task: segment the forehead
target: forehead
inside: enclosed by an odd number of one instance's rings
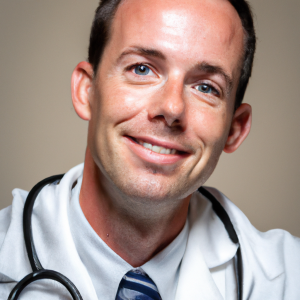
[[[157,49],[166,54],[170,59],[181,58],[183,64],[187,64],[197,60],[210,60],[215,63],[221,64],[228,69],[235,70],[239,64],[243,51],[243,45],[244,33],[240,18],[232,5],[226,0],[123,0],[117,10],[113,23],[110,43],[113,42],[115,49],[121,49],[138,46]]]

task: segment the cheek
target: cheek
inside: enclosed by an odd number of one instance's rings
[[[225,145],[227,139],[228,123],[228,118],[225,113],[221,111],[214,108],[205,108],[200,112],[202,113],[194,114],[193,123],[192,121],[193,127],[190,132],[193,138],[199,141],[200,143],[196,156],[196,162],[191,173],[191,177],[193,177],[197,185],[204,184],[209,177],[212,173],[216,166],[223,149]]]
[[[112,84],[108,87],[103,88],[98,98],[99,107],[97,110],[102,115],[97,118],[103,118],[110,123],[118,124],[124,122],[131,119],[145,109],[149,99],[149,95],[146,91],[141,88],[127,88],[123,86],[115,85]]]
[[[192,130],[198,137],[203,143],[203,147],[211,147],[216,146],[217,143],[225,143],[227,137],[228,117],[226,113],[224,113],[222,109],[210,108],[204,108],[200,112],[192,114],[189,119],[192,120],[193,127]]]

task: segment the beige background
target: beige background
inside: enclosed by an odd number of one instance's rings
[[[73,69],[78,62],[86,59],[90,25],[98,0],[0,0],[0,131],[1,137],[0,168],[0,187],[1,191],[0,208],[10,205],[12,199],[11,190],[16,187],[28,190],[38,181],[48,176],[64,172],[83,161],[86,139],[87,124],[77,117],[72,107],[70,93],[70,78]],[[242,209],[256,227],[263,231],[273,228],[283,228],[300,237],[300,199],[298,189],[300,174],[300,162],[299,158],[300,138],[299,132],[300,122],[299,76],[300,68],[300,0],[250,0],[254,9],[258,40],[258,47],[253,76],[245,101],[253,106],[253,127],[249,137],[235,154],[223,154],[218,167],[208,184],[217,187]]]

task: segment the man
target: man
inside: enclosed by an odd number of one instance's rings
[[[274,231],[263,234],[256,231],[242,213],[217,190],[209,189],[209,193],[197,191],[211,175],[222,151],[230,153],[237,149],[249,133],[251,124],[251,106],[241,102],[250,76],[255,46],[255,37],[250,11],[245,1],[209,0],[128,0],[118,1],[102,1],[97,10],[91,34],[88,62],[82,62],[75,68],[72,78],[72,97],[75,110],[82,119],[89,121],[88,137],[85,164],[71,170],[58,182],[44,187],[37,198],[32,217],[32,229],[37,252],[44,268],[57,271],[68,277],[76,286],[84,299],[161,299],[165,300],[208,299],[238,299],[238,289],[243,291],[243,299],[298,299],[300,291],[296,281],[300,264],[299,252],[300,248],[299,240],[282,231]],[[6,299],[16,283],[31,271],[22,233],[22,214],[27,192],[15,190],[13,206],[1,212],[0,289],[1,299]],[[41,281],[28,286],[22,293],[20,299],[70,299],[69,291],[51,281]],[[232,233],[216,214],[208,198],[211,193],[224,207],[231,220],[239,241],[243,269],[241,274],[235,270],[238,244],[231,239]],[[242,287],[238,287],[237,276],[242,275]],[[139,291],[134,284],[144,286]]]

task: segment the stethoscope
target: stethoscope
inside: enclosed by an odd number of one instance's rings
[[[26,200],[23,213],[23,229],[25,244],[28,256],[33,272],[24,277],[21,281],[19,281],[9,295],[8,300],[16,300],[27,285],[38,280],[45,279],[50,279],[61,283],[69,292],[74,300],[83,300],[80,293],[76,287],[67,277],[56,271],[44,269],[38,257],[35,247],[32,232],[32,228],[31,219],[34,203],[39,193],[43,187],[54,182],[61,180],[64,174],[56,175],[45,179],[36,184],[29,193]],[[212,194],[202,187],[197,190],[208,199],[212,204],[213,209],[224,225],[227,232],[232,242],[239,245],[235,257],[235,269],[237,284],[237,292],[238,300],[242,300],[242,261],[239,240],[235,230],[227,213],[218,201]]]

